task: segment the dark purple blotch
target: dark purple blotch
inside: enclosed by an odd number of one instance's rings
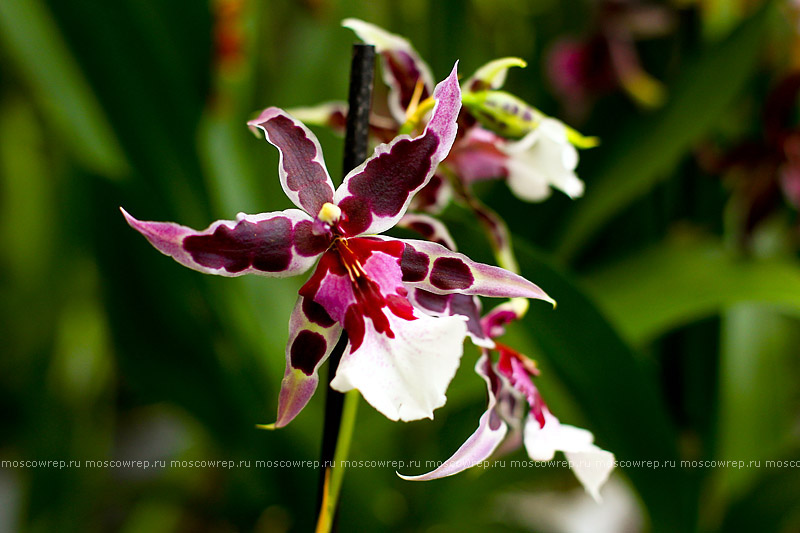
[[[302,309],[303,312],[310,322],[314,323],[324,328],[331,327],[335,322],[326,311],[323,306],[309,298],[303,298]]]
[[[308,220],[302,220],[295,226],[294,237],[295,248],[300,255],[307,257],[315,256],[325,251],[328,247],[332,238],[328,235],[315,235],[312,230],[314,224]]]
[[[232,230],[224,224],[217,227],[211,235],[190,235],[184,239],[183,246],[196,262],[203,266],[216,269],[222,268],[232,273],[240,272],[252,266],[254,269],[267,272],[277,272],[285,270],[289,267],[292,257],[292,239],[293,235],[291,221],[285,217],[276,217],[255,223],[240,220]]]
[[[405,244],[400,264],[402,275],[402,281],[407,282],[418,282],[424,280],[427,275],[430,262],[430,257],[426,254],[421,252],[417,252],[410,244]]]
[[[439,137],[429,130],[423,136],[412,139],[402,139],[392,146],[391,150],[371,159],[360,173],[349,178],[348,191],[352,196],[339,203],[346,217],[340,225],[347,235],[357,235],[365,231],[368,227],[373,215],[380,217],[392,217],[399,214],[412,192],[422,186],[431,169],[433,156],[439,145]]]
[[[292,344],[290,351],[290,358],[292,367],[300,370],[308,376],[312,375],[316,366],[326,353],[327,344],[325,339],[321,334],[307,330],[302,330],[297,336]]]
[[[434,261],[430,277],[431,284],[435,287],[444,290],[459,290],[468,288],[474,283],[474,277],[470,269],[466,263],[460,259],[449,257],[440,257]]]
[[[268,133],[270,141],[280,149],[283,157],[282,165],[286,175],[286,184],[288,188],[298,194],[300,205],[312,216],[317,214],[324,203],[333,201],[333,191],[328,182],[327,172],[320,163],[314,160],[318,152],[317,145],[307,136],[305,131],[286,116],[278,115],[260,124]]]

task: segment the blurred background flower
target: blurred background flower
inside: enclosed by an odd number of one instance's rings
[[[511,468],[510,463],[428,483],[399,480],[392,466],[352,468],[346,473],[340,520],[342,531],[579,530],[566,517],[654,531],[792,531],[800,528],[800,469],[787,467],[800,459],[800,398],[797,393],[800,302],[797,219],[797,141],[791,133],[776,145],[763,115],[778,86],[800,66],[796,2],[710,1],[646,4],[656,15],[658,35],[642,39],[598,4],[587,1],[459,0],[357,3],[341,0],[260,3],[248,0],[202,2],[6,0],[0,4],[0,400],[3,413],[0,460],[0,531],[307,531],[315,522],[308,492],[319,474],[313,468],[259,464],[255,461],[314,460],[319,454],[323,395],[317,395],[289,429],[269,433],[253,427],[274,417],[290,309],[302,280],[218,279],[176,267],[127,227],[117,208],[123,204],[144,219],[173,220],[195,228],[243,212],[275,211],[290,207],[273,172],[278,158],[244,126],[256,110],[344,99],[353,36],[339,21],[355,16],[407,37],[437,73],[446,73],[457,58],[466,73],[497,57],[520,56],[530,65],[510,76],[505,89],[602,141],[599,147],[580,154],[585,196],[573,201],[559,194],[536,206],[520,201],[502,183],[476,183],[474,192],[505,217],[514,236],[521,272],[558,301],[558,309],[534,301],[526,318],[510,327],[504,341],[537,360],[542,374],[536,385],[563,423],[586,428],[621,462],[611,479],[614,494],[597,513],[585,493],[569,504],[578,483],[567,467]],[[360,411],[352,459],[406,461],[402,473],[424,473],[427,459],[449,457],[485,410],[485,386],[472,370],[479,351],[468,344],[445,406],[432,421],[396,425],[369,408]],[[637,106],[628,86],[585,87],[581,113],[565,115],[571,98],[554,84],[548,53],[567,38],[583,43],[599,32],[605,40],[624,38],[627,51],[660,88],[659,106]],[[737,153],[745,141],[767,146],[776,162],[768,177],[776,200],[742,240],[753,197],[737,181],[760,181],[762,170],[710,167],[703,153]],[[493,255],[467,210],[454,205],[442,214],[464,254],[489,263]],[[329,169],[341,168],[341,139],[318,128]],[[797,92],[778,117],[786,132],[798,131]],[[568,497],[536,508],[553,514],[550,520],[531,518],[531,495]],[[165,461],[165,467],[89,466],[85,461]],[[19,466],[33,460],[81,461],[81,468]],[[745,461],[743,468],[711,466],[717,460]],[[644,466],[640,460],[677,461],[673,467]],[[208,467],[211,460],[234,460],[233,468]],[[639,3],[619,7],[638,12]]]

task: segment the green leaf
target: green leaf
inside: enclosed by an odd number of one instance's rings
[[[797,531],[800,526],[800,508],[797,497],[800,491],[800,451],[796,450],[792,454],[786,455],[775,461],[762,461],[758,464],[763,469],[760,478],[747,493],[731,505],[723,521],[720,531],[724,533],[746,531],[779,531],[784,532]]]
[[[737,257],[724,250],[721,244],[714,241],[691,238],[673,238],[594,273],[585,280],[590,291],[606,314],[628,340],[636,345],[640,345],[675,327],[718,313],[725,308],[740,302],[766,302],[779,305],[788,313],[800,316],[800,264],[795,260],[779,258],[759,259]]]
[[[115,178],[127,173],[128,165],[104,113],[78,65],[71,55],[47,9],[40,0],[12,0],[0,2],[0,36],[26,80],[65,140],[83,163],[93,170],[108,177]]]
[[[669,100],[666,106],[647,119],[636,118],[614,139],[609,141],[602,153],[604,157],[595,176],[587,182],[587,194],[571,213],[563,229],[558,255],[564,258],[573,258],[580,250],[607,221],[667,177],[689,148],[719,120],[735,101],[754,72],[762,42],[772,11],[770,2],[760,12],[748,19],[726,40],[709,48],[683,69],[679,77],[669,89]]]
[[[742,304],[731,308],[722,316],[722,344],[719,382],[720,414],[717,458],[724,460],[748,459],[748,468],[722,469],[715,473],[721,490],[728,495],[737,494],[754,478],[758,477],[759,470],[750,466],[749,461],[773,459],[792,440],[795,420],[796,373],[791,370],[796,367],[797,347],[800,343],[800,330],[797,319],[787,317],[773,306],[761,304]]]

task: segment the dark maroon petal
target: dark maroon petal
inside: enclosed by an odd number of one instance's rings
[[[295,240],[297,227],[311,224],[307,214],[295,209],[258,215],[240,214],[237,221],[217,221],[204,231],[198,231],[173,223],[140,221],[123,212],[129,224],[147,238],[150,243],[163,253],[170,256],[183,265],[202,272],[226,276],[236,276],[249,273],[283,277],[302,273],[312,265],[323,246],[318,243],[313,247],[304,241],[298,244]]]
[[[437,288],[449,291],[467,289],[473,284],[474,278],[469,267],[461,260],[457,258],[445,257],[440,257],[434,262],[430,277],[431,283]]]
[[[333,186],[325,166],[321,148],[314,134],[300,122],[291,117],[278,108],[268,108],[256,119],[248,122],[249,127],[263,130],[267,141],[277,147],[280,152],[279,174],[284,191],[293,203],[315,217],[324,203],[333,201]]]
[[[335,196],[343,215],[340,227],[346,236],[354,236],[369,233],[379,233],[395,225],[405,212],[414,194],[430,180],[438,164],[448,153],[456,134],[456,121],[461,104],[455,66],[450,76],[438,85],[434,94],[436,101],[431,119],[422,135],[412,139],[402,136],[385,145],[377,146],[373,156],[346,176]]]

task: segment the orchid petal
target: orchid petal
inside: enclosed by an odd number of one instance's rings
[[[291,201],[297,206],[303,209],[313,217],[317,215],[324,204],[333,202],[334,188],[326,168],[321,148],[316,136],[301,122],[280,109],[272,107],[264,110],[259,117],[248,122],[248,126],[254,131],[260,129],[264,133],[266,140],[278,148],[280,153],[279,174],[282,188]]]
[[[520,297],[541,299],[549,302],[555,303],[541,288],[518,275],[501,268],[475,262],[462,254],[453,252],[438,244],[419,240],[403,240],[406,246],[401,263],[404,284],[408,287],[421,288],[437,294],[446,294],[457,292],[462,294],[498,297]]]
[[[593,444],[594,438],[590,431],[572,426],[563,424],[544,407],[544,427],[530,415],[526,420],[524,434],[524,442],[526,450],[531,459],[538,461],[548,461],[552,459],[556,451],[562,451],[570,462],[576,476],[590,495],[597,501],[601,500],[599,490],[608,478],[614,467],[614,455],[600,448]]]
[[[236,221],[223,220],[215,222],[205,230],[199,231],[174,223],[139,221],[121,209],[129,225],[141,233],[157,249],[185,266],[201,272],[231,277],[250,273],[274,277],[285,277],[300,274],[312,266],[317,258],[327,247],[327,239],[313,235],[311,218],[301,211],[294,209],[278,212],[253,215],[239,214]]]
[[[303,409],[313,395],[318,385],[318,369],[328,357],[336,344],[342,330],[341,325],[332,319],[322,307],[311,300],[300,297],[292,313],[289,324],[289,337],[286,350],[286,367],[280,390],[277,420],[273,427],[285,427]]]
[[[475,345],[487,348],[494,348],[495,344],[486,334],[482,328],[480,316],[481,306],[479,297],[456,293],[448,294],[437,294],[418,288],[409,291],[408,297],[413,306],[430,316],[461,316],[467,318],[467,333]]]
[[[456,141],[445,163],[462,181],[468,184],[478,181],[493,179],[505,178],[508,173],[506,166],[509,156],[498,147],[506,143],[506,140],[483,128],[476,126],[467,131],[463,137]]]
[[[437,166],[447,155],[455,138],[457,126],[456,122],[461,104],[456,65],[449,76],[436,87],[434,94],[436,101],[431,117],[423,134],[412,139],[403,134],[390,143],[378,146],[371,157],[347,175],[335,195],[336,203],[342,210],[344,216],[339,226],[347,236],[384,232],[396,224],[404,214],[414,194],[427,184],[433,175]]]
[[[414,231],[429,241],[435,242],[444,246],[451,250],[456,251],[456,245],[454,240],[446,226],[440,221],[428,215],[415,213],[406,213],[396,225]]]
[[[514,57],[507,57],[491,61],[481,67],[464,83],[465,91],[476,91],[501,88],[505,81],[509,68],[514,67],[526,68],[527,64],[523,59]]]
[[[377,26],[358,19],[348,18],[343,21],[342,25],[354,31],[365,43],[374,45],[382,60],[384,81],[390,89],[389,100],[389,107],[393,117],[400,124],[405,122],[407,110],[412,103],[417,85],[421,82],[421,92],[417,98],[419,102],[430,96],[433,85],[433,78],[427,65],[408,41],[401,36],[389,33]]]
[[[412,481],[423,481],[436,479],[456,474],[489,459],[505,438],[508,430],[507,426],[495,411],[496,399],[493,384],[489,372],[492,377],[496,377],[490,367],[491,363],[485,352],[476,363],[475,371],[486,381],[488,396],[488,403],[486,412],[481,416],[478,428],[462,445],[453,455],[434,470],[425,474],[414,476],[405,476],[398,473],[399,477]]]
[[[343,356],[331,386],[342,393],[356,388],[368,403],[391,420],[413,421],[423,418],[433,418],[433,410],[446,404],[445,392],[458,367],[463,350],[463,339],[466,334],[465,321],[460,317],[448,317],[436,318],[426,316],[414,310],[414,320],[406,320],[389,313],[388,320],[394,339],[379,333],[372,327],[366,327],[362,347],[356,350],[350,345]]]
[[[522,199],[530,201],[541,201],[549,196],[551,186],[559,189],[572,198],[582,196],[584,189],[584,185],[574,172],[578,162],[577,150],[568,140],[566,128],[561,122],[550,118],[544,118],[538,128],[519,141],[505,145],[503,149],[509,157],[507,164],[508,174],[508,183],[513,192]]]

